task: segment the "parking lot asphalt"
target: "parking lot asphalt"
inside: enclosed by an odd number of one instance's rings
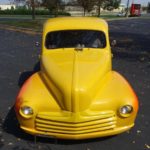
[[[14,112],[12,108],[18,91],[23,83],[28,77],[39,69],[38,62],[39,62],[38,57],[40,53],[40,48],[35,47],[35,41],[41,41],[41,35],[32,35],[19,32],[12,31],[6,30],[0,30],[0,99],[0,150],[32,150],[34,149],[49,150],[114,150],[118,149],[125,150],[146,150],[150,149],[150,119],[149,115],[150,111],[150,99],[149,101],[150,93],[150,29],[149,31],[150,18],[146,18],[144,19],[140,18],[138,19],[125,20],[111,21],[109,22],[110,32],[110,39],[116,39],[117,43],[116,47],[112,48],[113,58],[113,69],[121,73],[131,84],[137,94],[139,101],[139,112],[135,123],[135,127],[128,132],[116,136],[86,140],[77,141],[61,140],[45,138],[41,138],[39,137],[36,139],[32,136],[25,133],[19,129],[16,120]]]

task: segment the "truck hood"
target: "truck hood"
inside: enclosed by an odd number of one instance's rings
[[[61,108],[61,109],[66,111],[77,112],[82,111],[86,109],[88,109],[95,97],[99,91],[101,86],[101,81],[105,74],[111,70],[111,64],[109,52],[105,50],[97,49],[85,49],[82,51],[76,51],[73,49],[58,49],[60,50],[55,50],[46,52],[41,58],[41,74],[43,78],[45,83],[57,102]]]

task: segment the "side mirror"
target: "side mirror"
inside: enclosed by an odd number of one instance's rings
[[[116,40],[112,40],[111,45],[111,47],[115,47],[117,45],[117,41]]]
[[[38,47],[40,46],[40,43],[39,42],[35,42],[35,46]]]

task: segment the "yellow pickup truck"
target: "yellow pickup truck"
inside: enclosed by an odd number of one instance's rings
[[[134,122],[138,111],[138,100],[133,90],[127,81],[118,73],[112,70],[111,49],[109,41],[108,24],[103,19],[88,17],[63,17],[61,18],[56,18],[50,19],[45,23],[43,31],[43,36],[41,58],[40,56],[41,67],[40,71],[32,75],[23,85],[17,97],[15,104],[15,109],[18,120],[20,124],[20,128],[26,132],[33,135],[59,138],[64,139],[74,139],[76,140],[114,135],[128,130],[134,126]]]

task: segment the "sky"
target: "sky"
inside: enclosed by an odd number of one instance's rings
[[[134,1],[134,3],[139,3],[143,5],[147,5],[148,2],[150,2],[150,0],[130,0],[130,2]],[[0,0],[0,4],[6,4],[10,3],[9,0]],[[122,3],[126,4],[127,2],[127,0],[122,0]]]

